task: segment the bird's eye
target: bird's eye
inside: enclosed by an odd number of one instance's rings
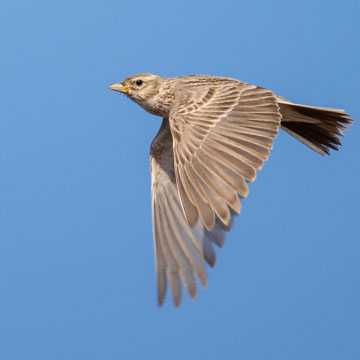
[[[137,86],[141,86],[143,83],[143,81],[141,80],[137,80],[136,83]]]

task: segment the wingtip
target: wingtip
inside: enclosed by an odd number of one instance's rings
[[[157,304],[159,308],[163,305],[166,294],[166,287],[165,290],[163,288],[162,290],[158,288],[157,299]]]
[[[173,302],[174,306],[176,309],[179,308],[181,301],[181,297],[173,297]]]

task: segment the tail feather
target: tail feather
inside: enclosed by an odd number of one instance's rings
[[[330,149],[338,150],[338,148],[341,144],[339,137],[343,135],[342,130],[348,129],[346,127],[354,122],[348,117],[349,115],[343,110],[337,109],[316,107],[294,104],[284,99],[280,98],[278,100],[280,111],[282,115],[281,128],[319,154],[329,154]]]

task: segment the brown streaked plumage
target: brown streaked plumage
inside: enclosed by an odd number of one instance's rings
[[[151,74],[137,74],[110,86],[110,89],[122,92],[150,113],[163,117],[161,128],[151,144],[150,155],[152,194],[153,229],[158,289],[158,304],[162,305],[166,292],[167,282],[169,282],[175,307],[181,303],[182,282],[193,299],[196,294],[195,275],[205,287],[206,277],[205,261],[212,267],[215,263],[214,244],[220,247],[224,245],[226,232],[231,229],[235,215],[241,211],[241,201],[248,193],[247,183],[255,180],[257,170],[261,169],[268,157],[279,128],[284,130],[319,154],[329,154],[330,149],[339,149],[341,132],[353,122],[343,110],[294,104],[276,95],[269,90],[229,78],[201,75],[184,76],[173,78],[166,78]]]

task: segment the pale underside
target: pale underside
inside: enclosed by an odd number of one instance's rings
[[[158,287],[158,304],[162,304],[166,291],[166,285],[169,280],[174,304],[180,305],[182,282],[192,298],[196,293],[195,274],[204,286],[206,285],[206,272],[204,259],[212,267],[216,261],[213,243],[221,247],[225,241],[225,234],[232,226],[234,216],[241,211],[240,199],[248,195],[247,183],[255,179],[257,170],[261,168],[268,157],[273,144],[273,138],[277,135],[281,117],[276,97],[271,91],[240,82],[220,79],[212,84],[187,84],[180,81],[174,92],[175,100],[169,118],[165,119],[151,147],[152,206],[153,216],[154,241]]]

